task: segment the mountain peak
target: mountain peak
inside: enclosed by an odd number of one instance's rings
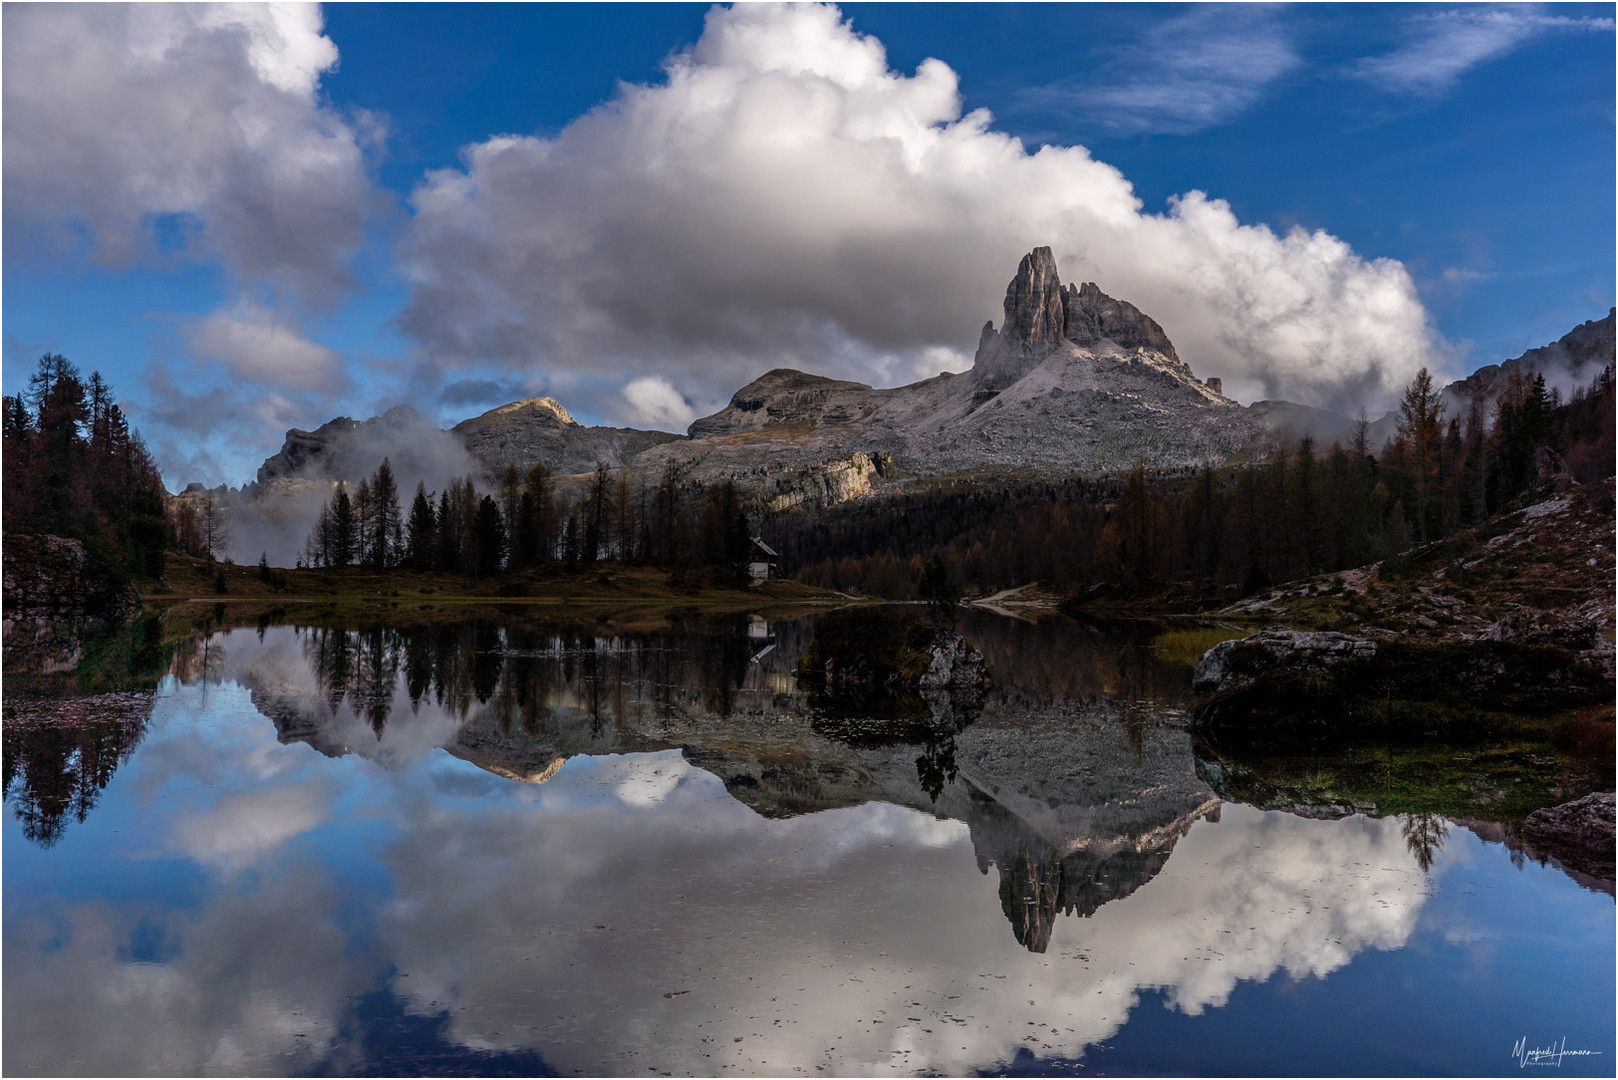
[[[577,426],[577,422],[563,405],[552,397],[533,397],[512,402],[487,411],[479,417],[496,417],[522,412],[548,414],[561,424]]]
[[[1036,248],[1022,258],[1017,273],[1009,284],[1004,302],[1004,322],[1001,333],[1003,338],[1031,356],[1042,358],[1062,341],[1065,319],[1062,288],[1052,250],[1047,246]]]
[[[1182,364],[1162,327],[1132,304],[1106,295],[1093,281],[1064,288],[1050,247],[1038,247],[1024,256],[1006,291],[1003,325],[997,334],[991,326],[985,326],[973,367],[983,390],[1001,390],[1022,377],[1065,341],[1086,349],[1107,341],[1125,350],[1148,349],[1161,354],[1175,365]]]

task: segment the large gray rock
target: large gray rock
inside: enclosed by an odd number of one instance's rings
[[[1234,690],[1253,683],[1259,676],[1282,669],[1303,672],[1322,672],[1348,661],[1373,659],[1380,648],[1376,641],[1336,632],[1308,632],[1277,628],[1268,628],[1246,638],[1219,643],[1206,652],[1193,671],[1193,690],[1201,694]]]
[[[1523,832],[1553,854],[1576,869],[1611,880],[1615,847],[1615,792],[1597,792],[1560,805],[1535,811],[1524,821]]]

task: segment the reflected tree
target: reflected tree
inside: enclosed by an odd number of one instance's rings
[[[128,692],[48,700],[7,701],[4,714],[3,765],[5,803],[11,805],[26,839],[49,849],[62,838],[69,820],[84,821],[119,766],[126,762],[145,735],[156,697],[152,692]]]
[[[1449,829],[1449,822],[1440,815],[1431,813],[1404,815],[1401,824],[1401,831],[1410,852],[1424,872],[1430,872],[1436,856],[1443,848]]]

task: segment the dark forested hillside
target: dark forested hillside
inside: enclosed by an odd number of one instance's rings
[[[3,398],[4,528],[7,533],[54,534],[83,541],[93,564],[105,573],[155,577],[163,572],[165,550],[172,544],[172,532],[166,519],[162,479],[138,434],[132,432],[109,387],[97,371],[86,380],[67,358],[49,353],[41,358],[25,393]]]
[[[1610,365],[1590,388],[1559,404],[1539,378],[1514,378],[1489,416],[1477,405],[1466,416],[1448,417],[1425,371],[1404,394],[1397,436],[1377,454],[1366,444],[1364,423],[1352,445],[1321,449],[1307,439],[1256,467],[1161,473],[1138,469],[1126,477],[996,486],[949,480],[887,498],[847,503],[818,515],[780,519],[769,527],[790,568],[807,584],[897,598],[915,598],[924,560],[940,555],[954,583],[981,593],[1037,581],[1063,591],[1142,595],[1173,587],[1193,598],[1228,599],[1286,580],[1359,566],[1474,524],[1513,506],[1524,493],[1563,474],[1582,481],[1613,474],[1614,377]]]

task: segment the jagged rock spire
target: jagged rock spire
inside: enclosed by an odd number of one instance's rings
[[[1103,293],[1094,282],[1067,289],[1064,294],[1064,338],[1080,346],[1088,346],[1106,339],[1126,349],[1145,348],[1156,350],[1175,362],[1180,362],[1173,346],[1159,324],[1130,303],[1112,298]]]
[[[984,328],[973,367],[980,389],[995,392],[1015,382],[1065,341],[1088,349],[1106,341],[1128,350],[1143,348],[1154,350],[1177,364],[1181,361],[1160,325],[1128,302],[1109,297],[1094,283],[1063,287],[1050,247],[1038,247],[1024,256],[1006,291],[1003,325],[997,333],[990,324]]]
[[[1009,284],[1004,303],[1004,321],[1001,335],[1035,357],[1043,357],[1062,342],[1066,320],[1062,288],[1051,247],[1038,247],[1022,258],[1016,275]]]

